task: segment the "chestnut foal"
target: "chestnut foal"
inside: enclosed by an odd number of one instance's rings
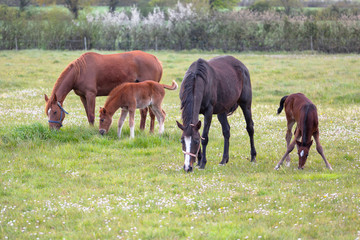
[[[278,114],[280,114],[285,104],[285,110],[287,121],[287,127],[288,129],[286,134],[287,150],[285,154],[275,167],[276,170],[278,170],[286,157],[286,165],[290,167],[290,158],[289,154],[294,148],[296,143],[298,149],[299,161],[298,169],[303,169],[307,159],[310,147],[311,147],[312,143],[311,137],[313,136],[316,143],[316,149],[323,159],[326,165],[326,167],[332,170],[331,164],[327,161],[323,152],[323,149],[319,141],[318,116],[316,107],[304,94],[300,93],[288,95],[283,97],[280,102],[280,106],[278,109]],[[296,121],[297,124],[294,135],[294,140],[290,143],[291,138],[292,134],[291,130]],[[302,137],[301,142],[297,141]]]
[[[118,124],[118,136],[120,139],[123,124],[128,113],[129,112],[130,138],[134,138],[134,118],[136,109],[143,109],[149,106],[159,122],[159,132],[161,135],[164,131],[165,112],[162,110],[161,106],[165,93],[164,88],[171,90],[176,90],[178,86],[175,81],[172,82],[172,86],[157,83],[153,81],[147,80],[147,81],[136,83],[125,83],[115,88],[110,93],[103,108],[100,107],[100,116],[99,133],[102,135],[108,132],[109,129],[112,122],[112,118],[115,112],[120,108],[122,109]]]

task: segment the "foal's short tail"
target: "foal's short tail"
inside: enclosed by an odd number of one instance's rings
[[[280,101],[280,105],[277,111],[277,114],[280,114],[284,106],[284,103],[288,96],[284,96]]]
[[[174,79],[172,82],[172,85],[171,86],[163,84],[161,85],[165,88],[171,90],[176,90],[178,87],[177,83],[176,83]]]

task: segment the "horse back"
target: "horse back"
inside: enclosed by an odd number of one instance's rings
[[[316,131],[318,127],[318,120],[317,109],[310,99],[307,98],[304,94],[300,93],[294,93],[296,94],[292,94],[287,97],[284,103],[285,107],[286,116],[289,122],[290,121],[295,120],[300,128],[305,125],[304,124],[304,120],[308,123],[308,127],[310,127]]]
[[[222,99],[227,98],[229,103],[231,102],[231,108],[233,108],[240,104],[244,103],[251,104],[252,94],[249,71],[243,63],[237,59],[231,56],[223,56],[214,58],[209,61],[209,65],[214,69],[214,74],[217,79],[217,89],[218,99]]]
[[[148,79],[159,82],[162,76],[162,66],[159,60],[153,55],[140,51],[132,51],[123,53],[102,55],[97,53],[84,53],[81,57],[86,69],[83,70],[77,84],[78,88],[85,87],[96,92],[97,96],[105,96],[109,94],[112,89],[121,84],[127,82],[144,81]]]

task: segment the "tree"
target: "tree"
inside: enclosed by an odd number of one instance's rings
[[[119,0],[109,0],[109,11],[111,12],[115,12],[116,8],[119,3]]]
[[[209,0],[210,9],[214,10],[225,9],[231,9],[236,6],[236,4],[240,2],[239,0]]]
[[[284,6],[284,11],[286,15],[290,15],[293,9],[296,8],[300,8],[302,5],[300,1],[301,0],[278,0],[278,2],[283,8]]]
[[[78,18],[79,8],[79,0],[65,0],[66,7],[70,10],[71,14],[72,12],[76,20]]]
[[[19,5],[20,11],[24,11],[25,7],[29,5],[31,1],[32,0],[20,0],[19,3]]]

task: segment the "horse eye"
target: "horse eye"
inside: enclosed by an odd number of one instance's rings
[[[182,145],[184,143],[184,139],[182,137],[181,141]]]
[[[57,113],[57,111],[53,111],[55,112],[52,114],[56,115]]]
[[[104,119],[100,119],[101,122],[104,122]]]
[[[200,141],[196,139],[197,140],[194,140],[195,145],[196,144],[199,144]]]

